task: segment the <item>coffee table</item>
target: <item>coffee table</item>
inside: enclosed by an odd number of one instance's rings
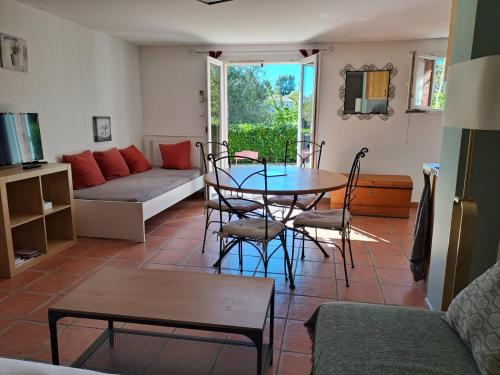
[[[108,328],[80,357],[72,366],[103,371],[140,374],[164,374],[169,373],[212,374],[241,373],[244,364],[244,373],[265,374],[273,359],[274,301],[275,288],[273,279],[189,272],[138,269],[134,270],[105,267],[51,306],[48,313],[53,364],[59,365],[57,320],[66,317],[108,320]],[[202,338],[189,335],[180,335],[145,332],[113,327],[114,322],[120,322],[230,333],[246,336],[252,341]],[[264,331],[269,313],[269,344],[264,344]]]

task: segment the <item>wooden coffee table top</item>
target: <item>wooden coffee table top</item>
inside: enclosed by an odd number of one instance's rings
[[[201,327],[212,327],[237,328],[261,330],[264,326],[268,307],[274,286],[274,279],[244,277],[238,276],[188,272],[157,270],[127,270],[110,267],[106,267],[80,285],[53,305],[49,310],[73,313],[78,312],[99,315],[104,319],[111,318],[118,320],[122,317],[162,323],[195,324]]]

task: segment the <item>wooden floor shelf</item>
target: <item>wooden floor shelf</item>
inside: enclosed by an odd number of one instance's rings
[[[36,169],[24,170],[19,167],[13,167],[0,170],[0,277],[11,277],[32,267],[76,243],[76,235],[74,222],[71,171],[69,164],[48,164]],[[15,250],[34,250],[39,251],[40,255],[16,265]],[[52,201],[52,209],[44,210],[44,201]]]

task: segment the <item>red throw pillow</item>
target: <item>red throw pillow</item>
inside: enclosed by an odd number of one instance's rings
[[[139,173],[143,172],[152,168],[151,164],[144,156],[141,152],[134,144],[124,149],[119,150],[129,169],[131,174]]]
[[[100,169],[106,180],[109,180],[130,175],[129,169],[124,159],[121,154],[116,147],[110,150],[106,151],[95,151],[93,154],[96,161]]]
[[[160,144],[159,146],[163,161],[162,168],[169,169],[190,169],[192,168],[190,156],[191,152],[191,141],[185,141],[180,143],[172,144]]]
[[[75,190],[88,188],[94,186],[104,184],[106,181],[90,150],[88,150],[79,154],[69,155],[63,155],[63,162],[71,164],[72,171],[73,187]]]

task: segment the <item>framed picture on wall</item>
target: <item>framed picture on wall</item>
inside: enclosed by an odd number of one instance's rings
[[[93,120],[94,142],[104,142],[112,140],[111,131],[111,120],[109,116],[93,116]]]
[[[1,56],[0,60],[2,68],[14,70],[22,72],[28,72],[28,63],[27,44],[25,40],[11,35],[0,33],[0,48]]]

